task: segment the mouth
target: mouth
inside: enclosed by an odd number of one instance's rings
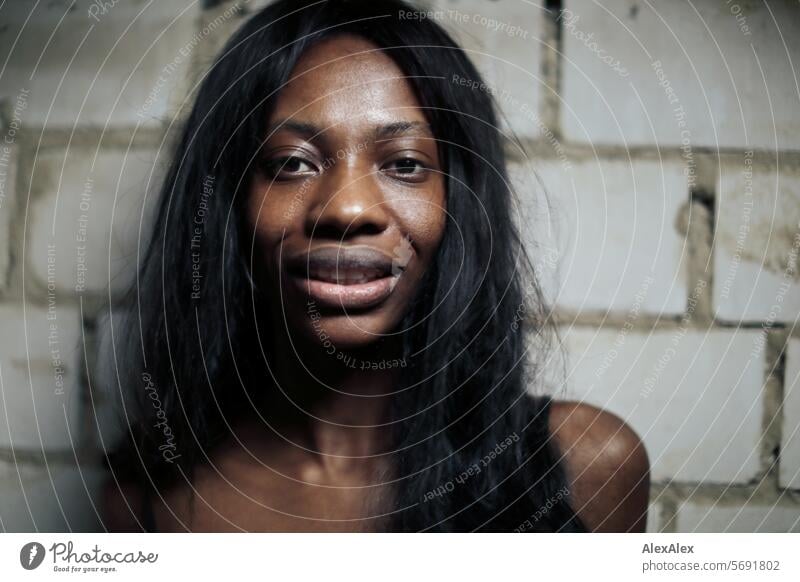
[[[319,248],[309,252],[289,257],[286,263],[287,271],[293,283],[312,300],[325,307],[351,309],[365,309],[373,307],[383,302],[390,296],[402,274],[402,269],[393,261],[391,256],[371,247],[360,246],[350,247],[337,246]]]

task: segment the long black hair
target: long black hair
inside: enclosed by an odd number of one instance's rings
[[[437,23],[400,0],[279,0],[253,15],[227,43],[201,83],[182,129],[163,185],[151,239],[142,260],[132,306],[129,362],[137,376],[119,376],[125,391],[141,395],[138,409],[125,410],[130,422],[128,438],[109,462],[121,478],[134,478],[159,490],[191,476],[194,468],[207,461],[209,450],[228,436],[232,419],[248,405],[270,377],[253,329],[265,322],[254,315],[253,304],[264,300],[249,267],[250,235],[244,211],[253,169],[250,162],[261,145],[269,113],[300,56],[315,43],[335,35],[352,34],[370,41],[391,57],[406,74],[437,139],[446,179],[448,221],[438,255],[402,325],[405,367],[391,406],[393,506],[387,528],[393,531],[511,531],[515,530],[580,531],[584,527],[568,503],[565,474],[547,428],[547,398],[529,397],[528,382],[536,382],[555,330],[515,227],[515,205],[505,166],[505,137],[499,129],[492,96],[480,87],[481,77],[465,53]]]

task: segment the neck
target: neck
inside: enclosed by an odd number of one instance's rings
[[[319,345],[303,346],[280,340],[273,360],[275,376],[279,383],[278,390],[284,393],[294,411],[290,416],[302,433],[302,438],[324,466],[344,468],[355,464],[364,465],[364,459],[352,458],[376,455],[386,450],[389,428],[387,424],[390,399],[396,386],[396,368],[386,364],[398,361],[398,342],[379,342],[361,350],[337,351],[331,354]]]

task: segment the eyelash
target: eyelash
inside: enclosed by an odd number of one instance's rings
[[[288,155],[264,160],[261,167],[266,176],[276,182],[287,182],[319,171],[315,164],[301,156]],[[430,168],[421,161],[411,156],[403,156],[390,161],[382,167],[381,171],[400,181],[409,182],[420,182],[426,177]],[[416,167],[413,173],[405,173],[397,170],[387,171],[388,166],[411,161]],[[295,161],[312,168],[306,171],[286,172],[285,168]]]
[[[265,160],[262,162],[262,169],[265,175],[276,182],[282,182],[289,181],[296,177],[318,171],[315,165],[307,160],[299,156],[291,155],[288,155]],[[293,159],[312,168],[312,170],[303,172],[289,172],[289,177],[281,176],[287,166]]]
[[[410,174],[399,173],[398,175],[403,177],[393,176],[400,180],[410,182],[418,182],[424,180],[427,176],[428,172],[430,169],[421,161],[409,156],[405,156],[391,161],[386,166],[402,162],[413,162],[420,169]],[[385,166],[381,169],[384,171]]]

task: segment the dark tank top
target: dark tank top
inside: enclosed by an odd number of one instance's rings
[[[547,444],[542,453],[542,462],[555,470],[548,471],[535,490],[530,492],[534,499],[534,506],[542,508],[528,516],[527,511],[516,512],[514,508],[509,508],[509,513],[516,513],[514,520],[512,526],[504,525],[496,529],[490,527],[485,531],[552,532],[579,532],[586,531],[584,527],[570,505],[568,499],[567,481],[559,464],[560,455],[553,438],[548,434],[549,418],[552,401],[550,396],[533,397],[537,401],[541,412],[536,416],[543,420],[537,422],[540,431],[545,437]],[[151,489],[146,487],[142,499],[141,516],[143,531],[153,533],[158,531],[151,499]],[[552,508],[545,512],[543,508]]]

